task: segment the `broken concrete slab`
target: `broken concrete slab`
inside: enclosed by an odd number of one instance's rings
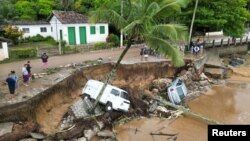
[[[224,73],[224,69],[220,68],[205,68],[204,73],[205,71],[205,75],[206,75],[213,78],[223,78]]]
[[[12,131],[12,130],[14,123],[12,122],[8,122],[4,123],[0,123],[0,136],[1,136],[7,133],[11,133]]]

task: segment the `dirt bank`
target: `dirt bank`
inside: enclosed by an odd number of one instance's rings
[[[38,131],[47,134],[54,134],[57,130],[57,128],[62,118],[67,111],[70,105],[80,98],[81,90],[84,85],[88,79],[104,80],[105,76],[109,73],[112,67],[112,64],[103,64],[98,66],[86,67],[78,70],[72,75],[61,82],[50,88],[30,99],[26,101],[21,103],[15,104],[1,108],[0,117],[0,122],[15,121],[33,121],[38,123],[39,127]],[[159,62],[155,63],[146,63],[127,65],[122,65],[118,68],[116,77],[114,79],[113,84],[125,89],[129,92],[131,97],[132,101],[137,101],[143,97],[144,91],[149,89],[149,85],[153,79],[157,78],[172,77],[175,73],[175,69],[169,66],[168,62]],[[137,108],[137,104],[132,103],[132,111]]]

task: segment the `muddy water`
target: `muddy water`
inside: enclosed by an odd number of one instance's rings
[[[177,134],[177,140],[180,141],[192,141],[196,140],[199,141],[203,141],[207,140],[207,134],[206,136],[207,130],[207,125],[201,122],[194,120],[190,118],[183,118],[181,117],[176,120],[169,120],[157,118],[153,118],[149,119],[147,118],[138,120],[134,120],[124,125],[118,127],[117,130],[118,136],[117,136],[119,141],[160,141],[167,140],[172,141],[175,139],[174,138],[170,136],[154,135],[149,135],[152,133],[160,132],[170,134]]]
[[[250,124],[250,87],[250,83],[237,83],[234,81],[233,83],[229,83],[225,86],[215,86],[212,91],[188,103],[189,108],[196,112],[198,112],[211,118],[226,124]],[[187,117],[183,118],[180,118],[172,122],[168,120],[163,120],[158,118],[150,119],[144,119],[132,121],[125,125],[118,127],[117,129],[119,141],[135,141],[139,140],[148,141],[160,141],[165,140],[169,137],[165,136],[151,136],[150,133],[160,130],[163,133],[178,133],[177,138],[178,141],[192,141],[196,140],[201,141],[207,141],[207,124]],[[135,130],[138,129],[138,132]]]

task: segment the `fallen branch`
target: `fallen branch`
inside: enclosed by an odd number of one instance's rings
[[[159,132],[154,132],[156,133],[152,132],[151,131],[150,135],[157,135],[168,136],[172,136],[170,137],[178,135],[178,133],[174,134],[165,133]]]
[[[200,119],[206,122],[211,124],[215,124],[222,125],[223,123],[217,121],[209,118],[205,116],[198,113],[196,113],[187,108],[183,106],[177,105],[175,105],[167,101],[163,100],[159,101],[162,102],[165,106],[169,106],[179,110],[183,111],[183,114],[192,116],[196,118]]]

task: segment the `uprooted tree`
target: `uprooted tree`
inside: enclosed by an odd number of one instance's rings
[[[127,43],[125,48],[114,66],[111,71],[107,76],[103,86],[93,106],[90,110],[90,112],[93,112],[101,97],[108,83],[110,83],[115,72],[121,61],[134,42],[143,42],[149,47],[159,52],[164,55],[169,57],[174,65],[178,67],[184,65],[184,56],[179,51],[177,47],[178,41],[186,41],[187,33],[187,29],[185,26],[178,24],[165,23],[166,19],[172,16],[181,12],[181,8],[185,7],[187,4],[187,0],[128,0],[124,1],[118,0],[113,0],[112,2],[106,3],[92,13],[90,20],[95,23],[98,22],[105,22],[109,23],[113,25],[119,30],[123,33],[127,34]]]

